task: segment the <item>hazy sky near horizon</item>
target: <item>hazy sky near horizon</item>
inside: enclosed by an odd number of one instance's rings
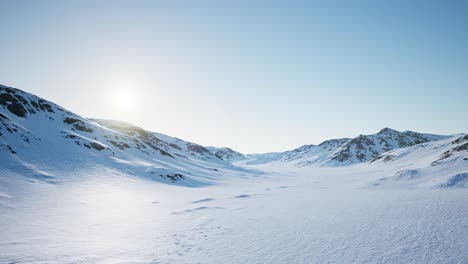
[[[243,152],[283,151],[305,144],[317,144],[326,139],[376,133],[383,127],[444,134],[468,132],[468,1],[131,1],[15,1],[0,0],[0,83],[33,93],[86,117],[123,120],[145,128],[205,145],[228,146]]]

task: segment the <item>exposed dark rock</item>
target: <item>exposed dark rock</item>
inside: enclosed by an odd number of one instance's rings
[[[9,119],[7,118],[0,118],[0,137],[4,135],[1,132],[4,129],[11,134],[15,134],[25,142],[30,144],[30,139],[32,138],[36,140],[40,140],[39,139],[32,136],[30,132],[21,127],[17,125]]]
[[[2,147],[9,151],[11,154],[16,154],[17,152],[13,150],[13,149],[10,145],[6,144],[6,145],[4,144],[0,144],[0,147]]]
[[[336,139],[328,140],[324,141],[317,146],[321,147],[326,148],[339,146],[344,144],[350,140],[349,138],[343,138],[341,139]]]
[[[63,122],[67,124],[73,124],[80,121],[80,120],[72,118],[67,118],[69,117],[65,118]]]
[[[25,118],[29,114],[34,114],[40,111],[54,113],[53,106],[48,102],[42,99],[35,97],[30,98],[32,99],[27,99],[23,96],[25,93],[17,89],[7,87],[3,86],[0,86],[0,94],[0,105],[2,105],[12,113],[19,117]]]
[[[331,158],[334,160],[341,161],[339,162],[344,162],[344,161],[349,159],[351,156],[352,155],[348,152],[341,152],[337,153],[334,157]]]
[[[160,153],[165,156],[167,156],[173,158],[174,158],[172,155],[167,152],[163,150],[159,149]]]
[[[46,111],[49,112],[54,113],[52,106],[45,101],[46,100],[40,99],[39,98],[38,105],[39,103],[39,107],[42,111]]]
[[[0,94],[0,105],[2,105],[7,108],[10,112],[16,115],[16,116],[24,118],[28,112],[27,111],[21,102],[15,97],[9,93],[4,93]]]
[[[452,150],[456,152],[460,152],[465,150],[468,151],[468,143],[464,143],[466,144],[463,144],[452,149]]]
[[[122,150],[125,150],[125,148],[130,148],[130,147],[127,143],[123,142],[107,141],[109,142],[116,147]]]
[[[468,134],[455,140],[450,143],[454,144],[459,144],[464,141],[468,141]]]
[[[72,134],[69,134],[64,137],[67,138],[72,139],[77,138],[77,136]]]
[[[8,120],[11,120],[7,117],[9,116],[3,115],[5,114],[0,113],[0,118]]]
[[[188,159],[186,156],[176,153],[175,155],[181,158]]]
[[[173,182],[175,182],[179,180],[185,179],[185,178],[182,174],[178,173],[174,173],[176,174],[162,176],[169,179]]]
[[[202,154],[205,153],[210,153],[206,148],[200,145],[189,143],[191,144],[188,144],[187,148],[191,151]]]
[[[437,164],[441,161],[453,156],[456,152],[468,151],[468,142],[465,143],[460,145],[452,148],[452,149],[449,150],[444,152],[439,158],[439,159],[433,162],[432,161],[432,165],[436,165]],[[468,135],[463,136],[451,142],[453,144],[459,144],[463,142],[468,141]]]
[[[378,156],[370,161],[370,163],[377,162],[375,161],[382,160],[384,162],[386,162],[393,161],[395,157],[396,156],[389,155],[385,155],[383,156]]]
[[[81,131],[91,133],[93,132],[93,129],[87,127],[85,123],[82,121],[78,119],[72,118],[66,117],[63,122],[67,124],[71,124],[75,129]]]
[[[89,145],[93,148],[99,151],[106,149],[104,148],[106,147],[96,142],[91,142]],[[86,146],[87,146],[87,144],[83,144]]]
[[[170,143],[169,146],[175,149],[180,150],[182,149],[177,145],[173,143]]]
[[[352,162],[355,160],[362,162],[370,160],[376,160],[379,156],[379,154],[385,152],[398,148],[407,147],[427,142],[433,139],[422,134],[410,131],[400,132],[389,128],[385,128],[376,134],[367,136],[362,134],[358,137],[350,140],[344,144],[341,148],[331,159],[342,163],[348,162],[346,161]]]

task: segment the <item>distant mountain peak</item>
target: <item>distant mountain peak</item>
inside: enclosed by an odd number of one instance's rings
[[[402,133],[394,129],[387,127],[386,127],[382,129],[378,132],[378,134],[393,133]]]
[[[324,148],[333,147],[335,147],[340,146],[345,143],[349,141],[351,139],[349,138],[342,138],[338,139],[332,139],[324,141],[317,146]]]
[[[374,159],[381,154],[394,149],[403,148],[431,141],[439,140],[445,138],[445,136],[426,134],[409,131],[401,132],[387,127],[382,129],[377,134],[365,135],[361,134],[353,138],[331,139],[323,142],[316,146],[312,145],[307,145],[288,151],[276,153],[268,153],[255,155],[257,161],[252,163],[284,162],[298,166],[308,166],[312,165],[319,166],[341,166],[355,164],[365,162]]]
[[[220,159],[230,162],[242,160],[243,160],[247,159],[245,155],[232,149],[228,147],[223,147],[219,148],[215,147],[207,147],[208,150],[213,154]]]

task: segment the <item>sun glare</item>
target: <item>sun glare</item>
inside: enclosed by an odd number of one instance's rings
[[[113,103],[116,108],[124,110],[129,110],[133,108],[135,106],[136,102],[136,98],[134,94],[130,91],[126,90],[118,90],[120,91],[116,91],[113,95]]]

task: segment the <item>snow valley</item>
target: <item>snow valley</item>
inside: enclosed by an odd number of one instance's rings
[[[307,145],[284,152],[255,154],[244,154],[226,147],[205,146],[141,128],[122,121],[84,118],[42,98],[11,87],[0,86],[0,263],[321,263],[468,263],[468,134],[438,135],[385,128],[375,134],[328,140],[317,145]]]

